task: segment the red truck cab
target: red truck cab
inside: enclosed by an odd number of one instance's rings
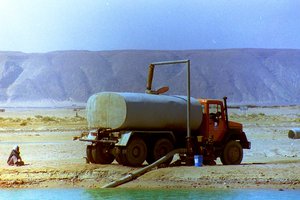
[[[228,120],[228,114],[227,109],[226,98],[224,98],[224,102],[220,100],[208,99],[199,99],[200,104],[202,105],[203,111],[203,116],[202,123],[199,130],[198,140],[200,148],[203,149],[204,159],[210,163],[218,157],[220,157],[223,164],[240,164],[243,158],[243,149],[250,149],[251,143],[247,139],[246,135],[243,131],[243,127],[241,123],[233,122]]]

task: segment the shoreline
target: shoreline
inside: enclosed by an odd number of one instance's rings
[[[132,181],[119,186],[118,188],[153,189],[157,189],[161,188],[168,189],[204,189],[208,188],[219,189],[283,189],[300,190],[300,179],[294,175],[300,172],[300,162],[296,161],[282,164],[246,164],[234,166],[225,166],[221,165],[197,167],[191,166],[185,166],[162,168],[152,170],[140,177]],[[81,164],[73,164],[71,168],[68,164],[58,165],[37,166],[29,165],[18,167],[5,167],[1,166],[0,174],[0,188],[71,188],[98,189],[108,183],[123,177],[124,175],[138,169],[128,167],[120,166],[116,164],[107,165]]]

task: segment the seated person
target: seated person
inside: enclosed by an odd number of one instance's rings
[[[20,155],[20,150],[19,146],[15,146],[12,151],[7,161],[7,164],[11,166],[20,166],[24,165],[24,161],[23,163],[21,156]]]
[[[219,122],[219,118],[221,117],[221,112],[216,112],[218,113],[210,113],[210,115],[209,115],[211,120],[213,121],[214,125],[214,126],[218,126]]]

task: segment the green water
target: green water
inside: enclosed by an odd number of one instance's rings
[[[255,189],[223,190],[203,189],[183,190],[163,189],[159,190],[133,189],[62,189],[0,189],[0,200],[4,199],[23,200],[23,199],[30,200],[40,199],[45,200],[55,199],[88,200],[100,199],[110,200],[114,199],[118,200],[155,199],[162,199],[160,200],[171,199],[178,200],[182,199],[186,200],[193,199],[234,199],[238,200],[257,199],[278,199],[282,200],[289,199],[299,199],[300,195],[300,190],[286,190],[282,191],[269,189]]]

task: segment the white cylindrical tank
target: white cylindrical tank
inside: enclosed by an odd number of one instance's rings
[[[186,110],[187,104],[187,97],[181,96],[176,96],[158,95],[139,93],[126,93],[102,92],[91,96],[88,100],[87,105],[87,119],[89,128],[108,128],[122,130],[186,130],[187,118]],[[191,130],[195,130],[200,127],[202,120],[202,108],[200,103],[195,98],[191,98],[191,109],[190,126]]]

